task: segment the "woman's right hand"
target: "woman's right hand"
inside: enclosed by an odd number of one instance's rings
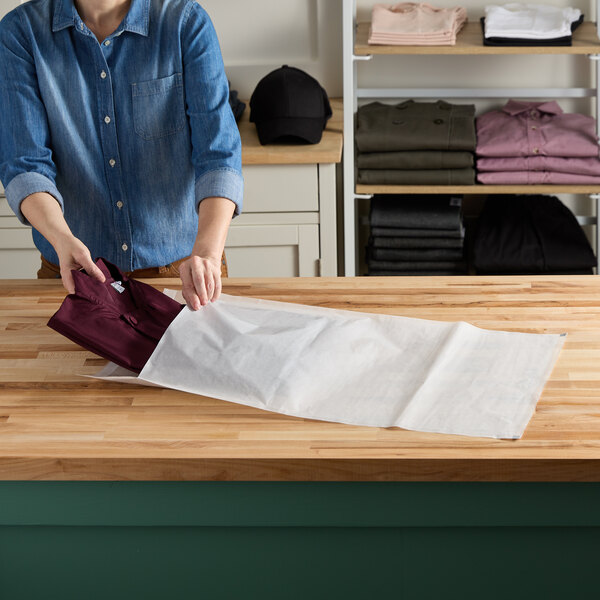
[[[76,270],[85,269],[88,275],[96,279],[101,282],[105,282],[105,276],[99,268],[93,261],[89,250],[82,241],[71,234],[68,234],[55,241],[54,247],[59,259],[61,279],[64,287],[70,295],[75,292],[72,270]]]

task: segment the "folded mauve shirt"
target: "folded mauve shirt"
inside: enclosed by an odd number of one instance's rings
[[[393,105],[375,102],[359,107],[357,114],[356,144],[360,152],[389,152],[411,150],[449,150],[474,151],[476,146],[475,123],[475,106],[451,104],[441,100],[430,103],[409,100]]]
[[[564,113],[556,101],[542,102],[528,102],[509,100],[503,108],[485,113],[476,119],[477,135],[477,155],[484,157],[547,156],[564,157],[598,157],[599,150],[595,119],[589,116],[575,113]]]
[[[581,158],[573,157],[569,158],[548,156],[534,156],[530,157],[512,157],[490,158],[478,158],[477,163],[477,170],[482,172],[487,171],[502,171],[506,172],[525,171],[545,171],[561,173],[567,173],[583,175],[600,176],[600,159],[595,157]]]
[[[522,171],[518,172],[478,172],[477,177],[478,181],[483,184],[498,185],[511,185],[532,184],[583,185],[600,184],[600,176],[596,176],[575,174],[543,171]]]
[[[391,169],[387,170],[381,169],[358,169],[358,183],[373,185],[471,185],[475,183],[475,170],[471,167],[459,169],[435,169],[407,170]]]

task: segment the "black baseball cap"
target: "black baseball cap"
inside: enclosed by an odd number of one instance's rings
[[[315,144],[321,140],[323,130],[332,113],[327,94],[316,79],[300,69],[284,65],[262,78],[257,85],[250,100],[250,121],[255,123],[260,143],[264,145],[276,141],[289,138]]]

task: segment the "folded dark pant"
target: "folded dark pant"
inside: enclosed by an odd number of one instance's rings
[[[369,240],[369,246],[373,248],[388,249],[462,249],[464,243],[462,238],[422,238],[384,237],[371,236]]]
[[[48,322],[48,326],[85,348],[121,366],[139,373],[143,368],[167,328],[183,308],[182,305],[149,285],[127,277],[115,266],[100,258],[96,262],[106,279],[104,283],[92,278],[84,271],[72,271],[76,292],[67,296],[59,309]]]
[[[358,108],[357,115],[356,143],[359,152],[380,152],[414,150],[450,150],[475,151],[476,144],[475,123],[475,105],[455,105],[441,100],[433,103],[419,102],[408,100],[391,106],[377,101]]]
[[[461,215],[461,198],[441,195],[376,195],[371,199],[370,226],[393,227],[445,230],[453,230],[458,231],[462,230]]]
[[[479,273],[522,273],[527,274],[583,271],[596,266],[596,259],[589,242],[575,217],[567,207],[554,196],[531,195],[527,196],[489,196],[479,219],[473,247],[474,265]]]
[[[442,260],[443,261],[458,261],[463,259],[463,249],[409,249],[379,248],[369,247],[369,257],[375,260],[406,261],[413,261],[417,264],[420,262],[426,262]]]
[[[450,151],[432,151],[409,151],[387,152],[358,153],[356,166],[360,169],[400,169],[407,170],[430,169],[458,169],[474,166],[474,158],[472,152]]]
[[[429,270],[446,271],[466,271],[466,264],[464,260],[456,261],[445,261],[441,260],[437,261],[401,261],[368,259],[367,264],[370,270],[376,270],[413,271],[425,271]]]
[[[386,270],[369,270],[368,275],[371,276],[440,276],[459,275],[465,273],[454,271],[443,271],[438,270],[424,271],[408,271]]]
[[[449,239],[460,239],[464,238],[464,228],[445,230],[435,229],[413,228],[415,229],[396,227],[387,227],[371,226],[371,233],[378,238],[428,238]],[[377,245],[383,244],[383,242]]]
[[[473,185],[475,182],[475,170],[470,167],[459,169],[432,169],[410,170],[388,169],[358,169],[358,183],[372,185]]]

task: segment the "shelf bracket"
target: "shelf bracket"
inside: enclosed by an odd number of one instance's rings
[[[373,57],[373,55],[354,55],[353,53],[352,58],[352,60],[355,61],[370,61]]]
[[[600,54],[590,54],[588,55],[587,55],[590,60],[594,60],[596,61],[600,60]]]
[[[373,194],[359,194],[355,193],[354,196],[357,199],[364,199],[369,200],[373,198]]]

